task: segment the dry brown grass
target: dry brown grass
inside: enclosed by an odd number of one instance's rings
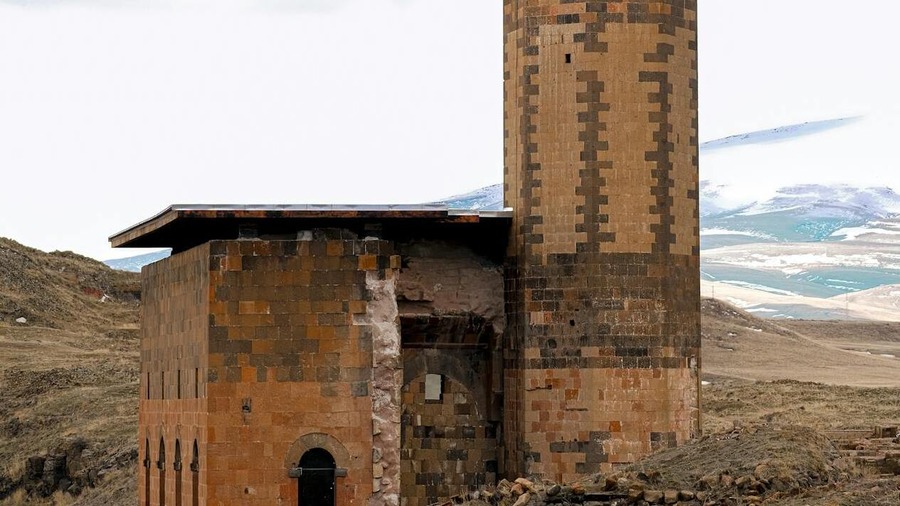
[[[735,422],[761,422],[807,426],[820,430],[836,430],[869,429],[883,425],[889,426],[900,424],[900,388],[866,388],[838,386],[783,380],[768,382],[757,382],[726,379],[716,379],[714,383],[703,387],[703,424],[705,433],[718,432],[732,428]]]
[[[886,338],[885,327],[880,323],[867,323],[872,331],[866,332],[866,324],[857,324],[850,333],[841,323],[829,323],[807,328],[806,333],[793,330],[777,322],[761,320],[722,302],[705,299],[703,319],[703,371],[707,376],[760,381],[769,381],[786,379],[835,385],[863,387],[900,387],[900,359],[848,352],[849,342],[863,348],[871,346],[873,341],[884,343]],[[892,326],[895,332],[894,336],[900,344],[900,326]]]
[[[5,499],[0,500],[0,506],[19,506],[27,504],[28,496],[24,489],[18,489]]]
[[[98,262],[70,253],[43,253],[0,238],[0,461],[9,463],[6,469],[0,469],[0,486],[5,476],[15,482],[23,476],[27,457],[50,453],[75,438],[83,438],[88,445],[81,457],[85,468],[101,473],[135,467],[138,375],[138,275],[113,271]],[[42,502],[31,500],[30,504],[75,504],[70,494],[56,493]],[[24,492],[19,488],[6,499],[6,504],[18,504],[25,500]],[[122,497],[109,500],[105,504],[128,504],[133,495],[130,491]],[[18,316],[28,319],[24,325],[13,322]]]

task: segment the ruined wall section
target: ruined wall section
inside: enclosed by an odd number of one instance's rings
[[[167,504],[175,504],[176,485],[180,485],[182,504],[190,504],[194,490],[193,483],[196,477],[198,487],[197,494],[204,495],[206,486],[206,441],[207,405],[206,384],[208,344],[208,320],[207,311],[209,287],[208,246],[202,245],[147,266],[142,271],[142,315],[140,359],[141,365],[139,422],[139,500],[141,505],[160,504],[160,491],[164,488]],[[199,460],[192,470],[193,446],[196,440],[198,447]],[[165,459],[160,459],[160,440],[165,445]],[[180,443],[180,462],[176,451],[176,440]],[[166,482],[161,488],[161,479]]]
[[[395,291],[397,278],[395,269],[383,273],[372,271],[366,273],[366,286],[370,296],[365,317],[355,319],[360,324],[371,328],[373,355],[372,405],[373,442],[372,454],[373,464],[373,495],[369,502],[370,506],[396,506],[400,504],[401,482],[401,457],[400,453],[401,435],[400,423],[402,410],[400,393],[403,377],[398,309]]]
[[[215,241],[210,243],[209,394],[209,501],[230,504],[297,504],[299,483],[288,475],[312,441],[326,441],[338,467],[348,470],[346,477],[337,478],[337,503],[363,505],[373,497],[373,411],[381,396],[373,384],[373,319],[367,314],[374,295],[366,279],[385,280],[393,276],[390,244],[376,240],[358,240],[349,235],[313,234],[308,241]]]
[[[426,375],[420,375],[403,387],[404,416],[403,431],[403,450],[406,454],[403,464],[402,494],[405,506],[424,506],[435,504],[497,482],[497,464],[498,444],[495,424],[489,423],[483,413],[484,405],[478,402],[470,388],[449,376],[441,376],[437,386],[439,393],[436,399],[429,399],[426,394]]]
[[[449,499],[496,481],[499,447],[498,435],[502,418],[502,390],[500,338],[506,324],[503,300],[503,269],[498,263],[475,253],[470,247],[443,241],[416,241],[397,245],[403,261],[397,287],[403,343],[402,498],[404,506],[422,506]],[[430,385],[434,399],[426,396],[426,377]]]
[[[397,288],[397,298],[403,315],[471,315],[479,317],[499,335],[503,332],[506,322],[503,304],[503,272],[501,266],[477,254],[465,246],[439,241],[418,241],[398,245],[398,252],[402,255],[403,265]]]
[[[683,442],[699,432],[699,264],[696,1],[615,1],[505,0],[504,7],[505,39],[505,204],[515,209],[507,288],[509,325],[507,363],[507,458],[520,468],[507,470],[565,480],[632,461],[654,449]]]

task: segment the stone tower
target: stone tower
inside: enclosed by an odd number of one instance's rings
[[[508,321],[505,366],[505,450],[507,471],[566,480],[633,460],[656,449],[684,442],[699,432],[699,266],[696,0],[629,1],[504,0],[505,205],[514,209],[506,298]]]

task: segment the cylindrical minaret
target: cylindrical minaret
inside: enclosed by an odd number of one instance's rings
[[[506,337],[505,422],[506,471],[511,474],[539,474],[562,481],[631,461],[658,448],[680,444],[699,433],[699,374],[700,346],[696,0],[622,1],[504,0],[505,49],[505,204],[515,210],[508,275],[507,310],[511,326]]]

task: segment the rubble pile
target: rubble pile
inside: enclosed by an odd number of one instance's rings
[[[520,478],[513,481],[502,480],[495,487],[471,493],[444,503],[448,506],[452,504],[514,506],[570,505],[600,506],[653,505],[708,506],[729,506],[771,503],[799,495],[810,489],[836,487],[841,483],[850,482],[860,473],[853,459],[845,455],[824,435],[810,428],[762,424],[747,426],[737,425],[732,431],[704,437],[687,445],[662,451],[620,471],[590,476],[577,483],[563,484]]]

